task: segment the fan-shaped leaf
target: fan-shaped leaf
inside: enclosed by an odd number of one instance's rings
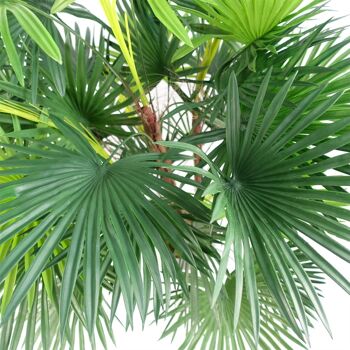
[[[18,282],[3,319],[8,320],[26,295],[28,290],[38,279],[63,239],[71,238],[71,244],[68,249],[68,258],[63,267],[63,283],[61,291],[62,308],[60,308],[61,335],[64,331],[75,287],[80,279],[80,261],[83,253],[85,315],[90,336],[92,337],[98,315],[99,293],[101,276],[100,265],[102,249],[105,245],[110,253],[124,300],[128,308],[128,318],[132,319],[135,301],[144,318],[147,311],[143,289],[147,290],[145,283],[147,278],[153,281],[156,295],[159,302],[164,298],[160,267],[173,282],[183,284],[181,271],[171,249],[189,263],[201,269],[206,269],[201,248],[194,234],[162,195],[169,191],[173,191],[172,202],[183,192],[154,176],[161,163],[157,162],[159,156],[155,154],[142,154],[120,160],[113,164],[103,159],[95,153],[85,138],[76,130],[58,119],[54,122],[74,147],[74,152],[61,147],[46,143],[26,147],[7,145],[20,155],[29,153],[36,158],[22,160],[17,158],[9,159],[2,162],[2,173],[22,175],[20,179],[4,184],[0,189],[1,194],[12,200],[0,204],[0,224],[8,226],[2,231],[1,242],[6,241],[37,220],[40,222],[10,251],[0,266],[0,279],[3,280],[11,270],[38,241],[44,238],[44,243],[38,248],[28,269]],[[146,277],[141,277],[139,270],[143,264],[144,268],[143,275],[150,274]]]

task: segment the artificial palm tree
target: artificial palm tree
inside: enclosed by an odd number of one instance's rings
[[[348,40],[340,38],[344,28],[338,28],[335,20],[309,25],[322,12],[327,10],[325,1],[228,0],[103,0],[96,2],[105,12],[105,21],[72,0],[0,0],[0,277],[1,349],[59,349],[103,345],[107,350],[114,339],[113,324],[118,318],[127,328],[133,326],[135,316],[139,316],[143,323],[163,319],[168,322],[162,336],[174,335],[179,328],[188,329],[180,349],[293,349],[310,347],[309,329],[318,319],[331,331],[321,302],[323,278],[327,275],[350,294],[350,281],[319,253],[318,246],[322,246],[335,256],[347,262],[350,258],[346,243],[350,238],[349,187],[350,183],[349,55]],[[101,29],[99,34],[78,27],[81,18],[90,20]],[[78,25],[72,28],[64,23],[62,12],[75,16]],[[161,102],[156,96],[165,90],[167,98]]]

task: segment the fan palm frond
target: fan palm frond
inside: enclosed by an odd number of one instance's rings
[[[244,286],[242,297],[240,317],[235,327],[235,291],[238,277],[235,272],[229,274],[215,307],[211,308],[211,300],[215,282],[204,276],[188,279],[197,281],[197,285],[190,286],[194,288],[195,298],[187,298],[180,292],[174,292],[168,312],[163,314],[163,318],[170,319],[165,329],[162,337],[175,336],[177,331],[182,328],[186,328],[186,339],[178,349],[184,350],[199,349],[228,349],[252,350],[256,348],[269,349],[280,349],[291,350],[297,348],[307,348],[307,344],[296,335],[281,314],[259,268],[256,264],[253,268],[256,272],[257,296],[259,300],[260,337],[256,336],[254,326],[250,317],[251,309],[247,286]],[[293,247],[293,253],[295,257],[303,267],[316,288],[324,282],[319,270],[298,248]],[[315,313],[311,303],[302,287],[298,285],[299,292],[302,296],[306,311],[308,324],[312,325]]]
[[[190,54],[195,49],[188,46],[184,46],[189,49],[182,58],[180,47],[180,40],[176,37],[172,36],[168,30],[155,16],[147,2],[139,0],[135,0],[130,4],[124,0],[118,4],[118,9],[120,14],[127,14],[133,52],[140,76],[147,90],[150,90],[158,84],[163,78],[170,78],[181,75],[184,70],[181,66],[188,61]]]
[[[148,309],[148,294],[152,283],[155,289],[155,303],[162,304],[164,284],[170,286],[170,280],[183,286],[183,276],[173,253],[200,269],[206,269],[206,264],[201,247],[192,231],[172,205],[176,206],[205,219],[207,211],[183,191],[154,176],[159,173],[159,155],[152,154],[138,155],[120,160],[113,164],[98,156],[81,134],[56,118],[55,123],[75,150],[70,150],[42,141],[29,147],[5,145],[19,154],[30,155],[29,159],[13,157],[2,162],[1,175],[21,175],[20,179],[3,184],[0,190],[2,199],[9,199],[1,204],[1,224],[3,228],[0,240],[3,244],[30,226],[29,231],[7,255],[2,262],[0,269],[0,279],[3,280],[30,249],[37,247],[26,272],[16,280],[16,288],[3,316],[7,321],[50,261],[55,258],[57,246],[66,246],[63,241],[69,239],[60,295],[60,329],[65,328],[77,277],[83,272],[84,303],[84,316],[88,330],[91,335],[97,321],[101,273],[101,249],[107,249],[107,258],[113,262],[118,284],[124,299],[128,317],[130,323],[136,305],[144,319]],[[27,202],[36,192],[35,202]],[[31,228],[34,222],[39,223]]]
[[[243,44],[250,44],[256,40],[261,38],[285,20],[293,13],[302,2],[302,0],[287,1],[287,0],[270,1],[248,0],[236,0],[232,1],[228,0],[216,0],[212,1],[200,0],[191,1],[185,0],[175,0],[179,9],[205,21],[204,24],[192,26],[197,30],[217,36],[237,41]],[[313,4],[324,2],[325,1],[319,0]]]
[[[242,124],[239,91],[236,78],[232,73],[229,86],[225,143],[217,147],[223,151],[219,159],[220,168],[214,172],[215,178],[203,195],[215,195],[212,218],[213,222],[226,216],[228,223],[223,254],[213,294],[213,306],[219,296],[225,279],[230,253],[233,246],[237,282],[236,289],[235,319],[238,323],[244,283],[246,284],[250,300],[252,321],[258,335],[259,326],[258,303],[255,271],[252,267],[255,260],[283,316],[300,338],[306,334],[307,324],[300,295],[293,277],[294,272],[311,300],[318,315],[329,331],[329,326],[319,299],[309,279],[286,243],[287,238],[325,273],[350,294],[350,281],[338,271],[310,244],[309,239],[345,261],[350,263],[350,252],[341,241],[350,241],[350,230],[346,223],[350,220],[350,211],[344,207],[350,202],[350,194],[343,188],[350,183],[346,170],[340,175],[329,175],[329,171],[339,171],[349,163],[348,147],[350,136],[348,127],[350,118],[343,118],[327,123],[319,122],[320,117],[340,98],[341,93],[334,94],[312,111],[304,112],[326,86],[316,89],[278,123],[273,123],[278,116],[295,76],[289,79],[274,98],[264,113],[261,108],[269,85],[271,74],[271,69],[259,90],[247,126]],[[213,169],[217,167],[205,154],[186,144],[164,142],[171,147],[197,152]],[[300,330],[296,318],[303,324],[304,335]],[[330,152],[341,151],[340,155],[329,157]],[[308,129],[311,125],[317,125],[316,129]]]
[[[133,328],[136,314],[143,324],[152,316],[156,322],[161,318],[170,320],[163,336],[176,334],[177,329],[185,327],[187,335],[179,349],[283,349],[308,348],[310,326],[318,319],[331,332],[322,304],[320,284],[327,275],[350,294],[350,281],[318,249],[324,249],[336,259],[350,263],[350,252],[346,245],[350,239],[350,187],[349,39],[342,39],[345,30],[333,19],[320,23],[310,22],[325,10],[325,0],[120,0],[100,0],[107,22],[73,0],[0,0],[0,349],[49,349],[97,346],[99,341],[107,349],[113,337],[114,321],[120,322],[126,329]],[[60,12],[91,21],[100,28],[98,36],[88,28],[85,35],[77,23],[72,29]]]
[[[96,132],[104,134],[108,128],[112,128],[116,136],[130,136],[127,131],[120,126],[140,124],[140,120],[131,112],[127,113],[124,109],[132,103],[132,99],[126,98],[122,101],[115,98],[124,91],[123,85],[115,83],[115,74],[119,69],[117,60],[114,72],[107,71],[104,61],[105,50],[104,41],[101,36],[98,56],[91,55],[93,44],[89,30],[83,40],[77,39],[74,45],[68,33],[63,52],[63,64],[62,68],[47,59],[43,62],[41,67],[46,79],[41,79],[37,87],[36,102],[45,107],[54,115],[62,119],[68,116],[74,116],[76,123],[81,123]],[[1,81],[1,88],[10,94],[24,100],[29,100],[33,93],[33,86],[28,87],[20,87],[9,81]]]
[[[273,100],[265,113],[261,116],[261,106],[269,83],[270,73],[260,88],[246,128],[242,128],[238,88],[236,78],[232,76],[229,90],[227,115],[225,176],[222,180],[222,193],[217,199],[217,206],[225,207],[229,225],[227,236],[225,254],[229,255],[229,248],[234,240],[235,257],[237,274],[245,274],[248,286],[254,292],[254,274],[247,263],[251,259],[256,259],[271,290],[286,318],[295,324],[290,306],[281,288],[281,279],[290,285],[288,291],[297,309],[298,298],[291,278],[290,267],[294,270],[303,284],[315,306],[319,308],[319,303],[300,267],[289,256],[284,239],[288,238],[325,273],[350,293],[350,284],[346,277],[342,275],[308,243],[306,237],[321,245],[343,260],[350,262],[350,253],[337,239],[349,240],[350,231],[345,222],[350,218],[349,211],[342,207],[349,203],[350,196],[341,186],[347,186],[349,180],[347,176],[326,176],[327,171],[339,169],[350,161],[347,152],[333,158],[326,158],[329,152],[343,149],[349,142],[348,126],[350,121],[347,117],[328,124],[320,124],[314,132],[305,132],[309,125],[318,123],[318,119],[341,95],[336,94],[304,116],[303,111],[318,95],[324,87],[320,87],[307,97],[276,126],[272,127],[294,78],[289,79]],[[322,309],[317,310],[326,327],[328,327]],[[223,258],[221,272],[226,270],[227,258]],[[237,287],[237,298],[242,292],[242,284]],[[279,255],[283,250],[284,258]]]

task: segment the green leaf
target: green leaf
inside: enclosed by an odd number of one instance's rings
[[[227,104],[226,134],[227,150],[229,159],[229,163],[234,173],[236,170],[236,163],[238,155],[238,147],[240,143],[241,131],[241,112],[239,102],[239,92],[238,85],[235,73],[233,72],[230,77],[228,89]]]
[[[87,328],[90,336],[93,340],[93,336],[98,314],[98,305],[100,288],[100,245],[101,223],[103,218],[102,207],[102,202],[98,200],[98,196],[96,194],[99,188],[96,188],[90,199],[90,204],[85,227],[86,235],[84,261],[84,267],[85,281],[84,290],[85,312],[87,323]]]
[[[222,192],[216,198],[214,207],[212,211],[211,223],[213,223],[220,219],[224,218],[227,204],[227,199],[224,192]]]
[[[192,14],[195,16],[207,21],[210,25],[210,30],[205,30],[208,32],[213,32],[222,37],[230,37],[237,41],[245,44],[249,44],[262,37],[284,20],[301,4],[302,0],[277,0],[279,1],[271,0],[264,1],[256,0],[248,0],[243,2],[238,0],[227,0],[217,1],[197,0],[195,3],[196,7],[195,9],[184,1],[185,6],[179,6],[181,10]]]
[[[61,239],[64,233],[67,229],[75,215],[77,209],[81,203],[79,202],[75,202],[72,207],[72,211],[63,218],[56,227],[41,249],[34,260],[23,278],[18,284],[15,290],[12,298],[7,308],[3,318],[7,320],[15,310],[19,304],[27,294],[27,292],[32,286],[38,278],[42,272],[45,265],[52,253],[53,249],[57,246]]]
[[[187,329],[185,338],[180,348],[184,350],[190,350],[195,348],[206,349],[254,349],[259,348],[263,349],[280,348],[292,350],[298,347],[306,349],[305,344],[297,338],[278,310],[275,300],[271,295],[267,283],[258,267],[255,263],[251,268],[254,276],[258,301],[261,305],[261,312],[258,320],[261,336],[256,344],[254,344],[254,326],[251,321],[250,302],[247,285],[245,283],[242,297],[240,318],[235,332],[234,325],[235,291],[237,281],[235,272],[229,274],[214,309],[208,301],[215,282],[209,277],[196,275],[195,271],[190,272],[196,276],[189,276],[189,285],[196,294],[197,305],[193,305],[189,299],[177,293],[172,296],[170,307],[167,313],[162,314],[163,319],[170,318],[162,337],[177,335],[180,329]],[[298,264],[305,264],[304,272],[307,278],[314,277],[315,283],[321,283],[323,279],[316,274],[320,271],[312,264],[308,265],[309,260],[294,246]],[[194,288],[193,279],[199,285],[206,288]],[[197,313],[197,318],[192,317],[192,313]],[[303,291],[301,286],[298,291]],[[305,302],[309,302],[308,298]]]
[[[5,48],[11,64],[15,72],[17,78],[21,85],[24,86],[24,77],[22,67],[22,62],[21,62],[15,46],[11,37],[7,16],[7,11],[6,7],[0,6],[0,32],[5,45]]]
[[[179,60],[195,50],[195,49],[199,47],[211,39],[213,38],[209,35],[201,35],[192,39],[192,46],[184,45],[177,49],[177,50],[172,58],[172,63],[178,60]]]
[[[157,18],[168,28],[170,32],[171,32],[186,44],[190,47],[193,47],[193,45],[186,30],[183,25],[178,16],[171,7],[168,2],[168,0],[147,0]]]
[[[32,103],[35,105],[37,102],[38,89],[39,75],[39,53],[37,47],[34,47],[32,51],[32,64],[31,81],[32,99]]]
[[[56,0],[53,5],[51,9],[51,13],[54,14],[62,11],[71,4],[75,2],[75,0]]]
[[[163,273],[169,282],[184,287],[184,275],[174,254],[180,254],[183,261],[204,271],[208,268],[202,249],[194,232],[187,225],[176,209],[183,207],[193,212],[194,217],[203,215],[208,219],[207,212],[201,204],[181,190],[154,176],[159,167],[159,155],[146,153],[124,158],[112,164],[98,156],[85,138],[73,127],[60,120],[53,118],[70,149],[45,141],[32,140],[34,146],[5,145],[17,153],[17,158],[2,161],[0,172],[12,172],[19,175],[16,181],[0,185],[1,197],[9,199],[0,203],[0,223],[6,225],[2,232],[0,242],[4,242],[24,230],[23,237],[7,255],[0,265],[0,280],[4,280],[16,264],[26,258],[26,271],[17,274],[16,288],[10,300],[3,319],[8,321],[32,286],[42,278],[45,289],[52,288],[43,271],[49,266],[54,272],[57,268],[63,276],[58,310],[61,337],[70,329],[69,319],[72,312],[78,313],[92,340],[99,319],[101,302],[100,293],[102,286],[110,285],[109,276],[116,276],[131,324],[136,304],[144,320],[148,312],[148,290],[154,287],[156,303],[163,305]],[[52,291],[52,299],[56,300],[56,290]],[[30,305],[35,301],[35,295],[31,296]],[[27,153],[34,155],[27,158]],[[169,287],[165,293],[170,293]]]
[[[277,242],[283,242],[286,238],[317,266],[322,271],[328,275],[349,293],[350,287],[346,278],[330,264],[302,238],[306,236],[345,261],[350,261],[350,251],[334,238],[349,240],[350,231],[345,222],[350,220],[350,213],[348,209],[340,207],[336,198],[347,201],[350,197],[343,187],[348,185],[348,172],[338,176],[326,176],[328,171],[340,171],[347,163],[347,151],[343,151],[349,142],[348,117],[326,123],[317,120],[340,99],[341,91],[334,94],[320,103],[316,101],[325,87],[316,88],[291,110],[283,102],[293,90],[292,85],[295,75],[290,78],[274,96],[268,108],[262,109],[271,74],[271,69],[261,85],[251,111],[246,135],[240,136],[240,107],[241,103],[235,76],[231,75],[228,91],[229,97],[226,126],[226,143],[220,144],[212,154],[216,164],[212,168],[222,167],[223,171],[213,183],[222,183],[225,190],[228,225],[225,241],[225,246],[213,295],[218,299],[225,276],[230,252],[229,246],[233,245],[236,270],[236,296],[233,320],[236,328],[242,315],[240,311],[240,303],[242,296],[242,271],[244,271],[251,308],[250,312],[254,329],[254,336],[257,343],[259,338],[259,308],[252,267],[253,263],[250,248],[253,248],[256,263],[264,276],[269,291],[273,296],[280,312],[298,337],[303,340],[308,337],[307,309],[303,297],[304,293],[298,290],[293,277],[293,271],[297,271],[303,281],[303,287],[311,301],[313,307],[329,331],[329,327],[317,295],[310,286],[312,282],[300,274],[302,266],[296,269],[294,259],[284,260],[276,246]],[[328,155],[333,151],[342,151],[343,155],[332,158]],[[235,161],[235,154],[239,154],[239,162]],[[310,186],[322,186],[322,190]],[[307,107],[307,113],[303,113]]]
[[[235,236],[235,228],[237,224],[236,220],[231,219],[226,232],[224,250],[221,259],[219,268],[216,279],[212,300],[212,307],[214,308],[217,301],[221,292],[221,290],[225,280],[228,264],[230,254],[232,246]]]
[[[62,281],[62,286],[60,296],[60,332],[62,337],[64,334],[69,315],[69,311],[76,281],[78,277],[78,273],[80,266],[81,259],[83,251],[85,237],[83,233],[86,222],[85,220],[87,215],[87,203],[81,207],[72,236],[72,241],[70,246],[67,260]]]
[[[29,35],[48,56],[52,58],[57,62],[62,63],[62,60],[60,50],[50,34],[40,21],[36,15],[24,5],[20,3],[16,3],[13,5],[8,6],[8,10],[13,13],[16,18],[22,27]]]

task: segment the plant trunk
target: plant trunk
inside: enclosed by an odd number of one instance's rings
[[[162,135],[162,131],[161,124],[160,120],[158,120],[157,116],[152,107],[148,106],[141,107],[140,104],[137,104],[137,111],[140,115],[143,126],[145,132],[152,140],[154,142],[163,141]],[[167,152],[167,148],[161,145],[156,144],[152,142],[151,150],[156,153],[161,153],[163,154]],[[164,178],[165,181],[171,184],[175,185],[175,180],[168,178]],[[170,170],[165,168],[160,169],[166,172],[170,172]],[[170,164],[173,163],[169,160],[165,160],[166,163]]]

